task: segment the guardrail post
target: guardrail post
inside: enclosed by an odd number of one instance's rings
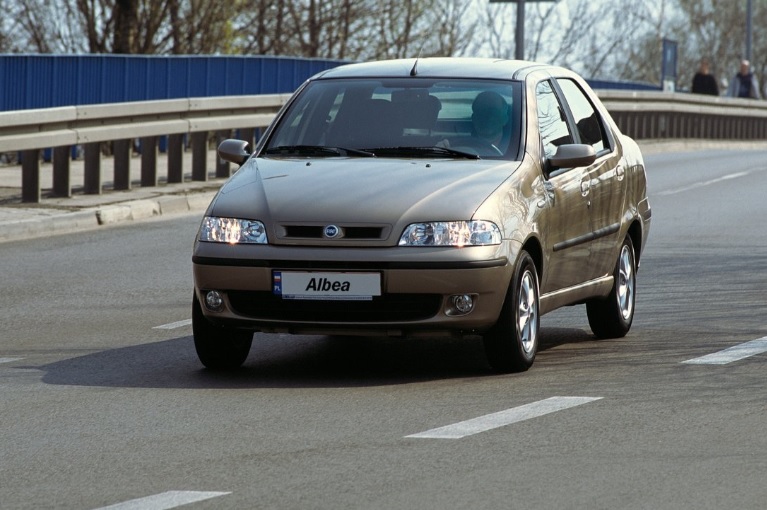
[[[252,151],[254,147],[255,132],[256,132],[255,128],[244,128],[240,130],[240,139],[241,139],[249,143]]]
[[[168,172],[167,183],[183,183],[183,134],[174,134],[168,136],[167,161],[168,159]]]
[[[145,137],[140,139],[141,149],[141,186],[146,187],[152,187],[157,186],[158,182],[157,169],[157,136]]]
[[[85,143],[83,147],[84,155],[84,192],[87,194],[102,194],[101,162],[100,143],[98,142]]]
[[[192,181],[207,181],[207,132],[197,132],[191,134],[192,154]]]
[[[123,139],[121,140],[114,140],[113,145],[114,171],[114,190],[131,190],[130,165],[130,160],[132,139]]]
[[[39,157],[40,153],[40,149],[30,149],[22,151],[21,155],[22,159],[22,202],[33,203],[39,203],[41,199],[40,172]]]
[[[57,197],[71,197],[70,156],[71,146],[62,146],[53,148],[53,194]]]
[[[226,178],[231,176],[231,171],[229,162],[222,159],[216,153],[216,178]],[[231,138],[231,131],[217,131],[216,149],[224,139]]]

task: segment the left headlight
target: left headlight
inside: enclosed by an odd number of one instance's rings
[[[267,244],[267,239],[266,232],[264,224],[261,221],[232,218],[210,217],[205,217],[202,222],[199,234],[199,240],[203,242],[210,242],[236,244]]]
[[[477,220],[473,221],[432,222],[411,224],[404,231],[399,241],[399,246],[452,246],[456,247],[494,245],[500,244],[501,240],[500,230],[496,224],[490,221]]]

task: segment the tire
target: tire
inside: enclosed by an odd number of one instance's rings
[[[487,361],[494,370],[504,373],[526,371],[532,366],[538,349],[540,324],[539,281],[534,261],[526,251],[522,251],[517,262],[511,284],[504,303],[498,322],[484,337],[484,342]]]
[[[199,359],[205,367],[215,370],[229,370],[238,368],[243,364],[249,353],[252,343],[253,333],[251,332],[216,326],[209,322],[203,315],[199,301],[195,295],[193,299],[192,323],[195,348]]]
[[[595,336],[600,339],[609,338],[621,338],[627,334],[632,324],[635,308],[636,270],[635,252],[631,238],[627,235],[621,247],[614,271],[614,282],[611,292],[608,297],[587,302],[587,312],[589,324]]]

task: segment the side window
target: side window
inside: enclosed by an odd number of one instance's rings
[[[536,93],[538,113],[539,128],[545,154],[547,158],[552,156],[560,145],[573,143],[571,134],[568,128],[565,115],[549,81],[544,81],[537,84]]]
[[[574,117],[581,143],[592,145],[596,153],[610,147],[605,135],[606,131],[603,125],[600,117],[589,100],[578,85],[573,81],[569,79],[558,79],[557,82],[561,89]]]

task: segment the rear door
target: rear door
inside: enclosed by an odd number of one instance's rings
[[[624,205],[626,181],[619,151],[600,114],[576,81],[568,78],[558,78],[556,82],[566,104],[568,117],[574,137],[574,142],[591,145],[597,154],[596,162],[587,168],[588,174],[589,207],[593,240],[590,248],[589,279],[611,274],[615,264],[618,252],[621,216]]]

